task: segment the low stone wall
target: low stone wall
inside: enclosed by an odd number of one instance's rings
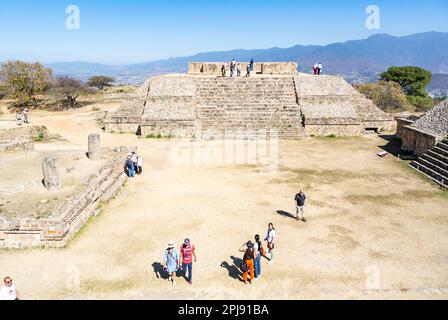
[[[328,136],[332,135],[339,136],[358,136],[362,134],[361,130],[361,126],[358,124],[324,124],[320,123],[318,124],[306,124],[305,131],[307,136]]]
[[[105,203],[117,193],[127,179],[127,177],[124,172],[124,161],[127,149],[122,149],[120,153],[112,160],[110,161],[95,174],[90,177],[87,187],[78,194],[69,198],[46,219],[6,219],[0,220],[0,248],[20,248],[43,247],[63,247],[90,218],[97,215],[101,212],[100,204]]]
[[[259,74],[274,75],[294,75],[298,74],[297,67],[297,63],[291,62],[265,62],[261,63],[254,63],[254,72]],[[221,75],[221,68],[224,62],[189,62],[188,73],[190,75],[214,75],[218,76]],[[243,76],[246,74],[248,63],[237,62],[237,67],[239,67]],[[230,63],[226,63],[227,67],[227,74],[229,74]]]
[[[21,151],[34,150],[34,145],[33,141],[29,140],[15,140],[13,141],[0,141],[0,152],[16,152]]]
[[[433,148],[442,138],[426,132],[417,129],[411,126],[406,125],[401,127],[400,132],[400,136],[402,140],[402,144],[401,149],[405,151],[413,152],[416,156],[420,157],[429,150]]]
[[[396,137],[402,139],[403,133],[403,127],[411,125],[415,121],[408,119],[402,118],[398,118],[396,119],[397,125]]]

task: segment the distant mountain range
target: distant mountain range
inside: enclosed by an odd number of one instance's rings
[[[448,74],[448,33],[436,32],[427,32],[406,36],[393,36],[385,34],[377,34],[363,40],[357,40],[331,44],[324,46],[305,46],[299,45],[289,48],[277,48],[250,50],[238,50],[200,53],[194,56],[173,58],[131,65],[115,66],[82,62],[74,62],[49,64],[56,74],[69,74],[78,78],[85,79],[93,75],[107,75],[115,77],[118,83],[126,83],[135,84],[142,83],[148,76],[160,74],[187,71],[187,62],[194,62],[205,61],[210,62],[229,61],[234,58],[239,61],[249,61],[252,57],[256,62],[279,61],[294,61],[298,63],[300,72],[310,72],[311,66],[316,62],[323,62],[325,73],[343,75],[349,82],[359,82],[374,81],[379,74],[391,66],[401,66],[410,65],[419,66],[439,74]]]

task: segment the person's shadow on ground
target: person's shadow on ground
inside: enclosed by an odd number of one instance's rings
[[[152,265],[153,268],[157,278],[161,278],[165,280],[167,280],[169,277],[169,273],[163,270],[163,266],[162,264],[158,262],[154,262]]]
[[[282,216],[286,218],[290,218],[295,219],[297,218],[292,214],[288,212],[282,210],[278,210],[277,213]]]
[[[242,273],[240,270],[239,266],[241,265],[242,261],[242,259],[233,256],[229,257],[232,259],[232,262],[231,266],[228,262],[224,261],[221,263],[221,267],[226,268],[229,273],[229,276],[234,279],[236,280],[243,281],[242,278]]]

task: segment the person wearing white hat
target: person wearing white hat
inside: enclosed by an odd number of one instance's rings
[[[175,248],[174,242],[169,240],[167,249],[165,250],[164,257],[164,270],[168,272],[169,276],[169,282],[170,280],[174,286],[176,283],[175,279],[176,271],[180,268],[179,259],[179,254]]]

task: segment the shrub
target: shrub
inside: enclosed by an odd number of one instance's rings
[[[436,101],[432,98],[431,97],[411,96],[407,96],[407,99],[411,105],[412,104],[415,107],[416,111],[425,112],[429,111],[431,109],[436,105]]]
[[[401,87],[398,83],[391,81],[379,81],[378,83],[358,84],[354,85],[355,89],[356,89],[365,96],[370,99],[382,110],[386,112],[398,112],[407,111],[411,112],[415,111],[415,107],[409,102],[406,96],[403,92]]]

